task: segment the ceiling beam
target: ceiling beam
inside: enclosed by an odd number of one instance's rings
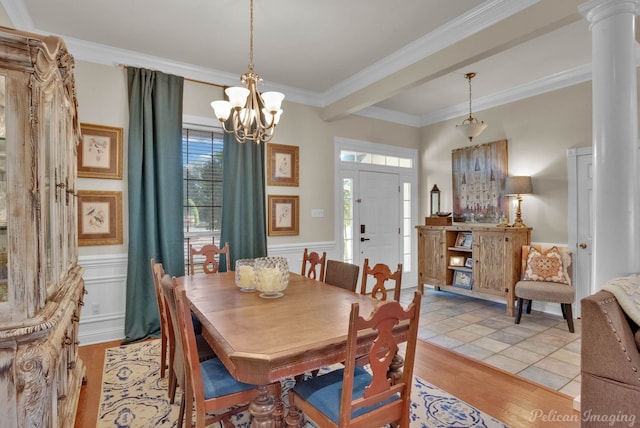
[[[542,0],[536,4],[501,21],[423,59],[324,107],[321,111],[322,119],[328,121],[337,120],[371,106],[400,93],[504,51],[534,38],[582,19],[577,6],[584,0]]]

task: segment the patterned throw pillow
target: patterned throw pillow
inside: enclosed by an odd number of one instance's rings
[[[567,267],[562,252],[555,246],[542,253],[534,247],[530,247],[527,259],[527,265],[523,276],[523,280],[532,281],[540,281],[551,282],[570,285],[570,279],[567,272]]]

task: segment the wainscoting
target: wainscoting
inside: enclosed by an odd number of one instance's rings
[[[108,255],[79,256],[79,265],[85,269],[83,276],[87,293],[85,297],[80,320],[79,336],[80,346],[123,339],[124,335],[126,296],[127,254],[112,254]],[[321,253],[326,250],[328,259],[337,259],[335,242],[316,242],[318,243],[276,245],[268,247],[268,255],[286,257],[292,272],[300,272],[304,248]],[[156,306],[155,300],[148,303]]]

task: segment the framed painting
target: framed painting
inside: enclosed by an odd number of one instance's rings
[[[78,195],[78,246],[116,245],[123,243],[122,220],[122,192],[118,191],[95,191],[79,190]]]
[[[508,173],[507,164],[508,159],[507,146],[507,140],[501,140],[495,142],[452,150],[453,219],[457,222],[482,223],[492,223],[497,224],[504,220],[508,221],[508,199],[504,194],[504,181]]]
[[[90,178],[113,179],[122,179],[122,128],[90,124],[80,124],[82,137],[77,157],[77,167],[78,177]]]
[[[281,195],[268,195],[268,236],[299,235],[299,196]]]
[[[299,147],[295,146],[275,144],[267,144],[267,185],[284,186],[292,186],[297,187],[299,184]]]

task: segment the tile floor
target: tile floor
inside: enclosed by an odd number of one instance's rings
[[[531,314],[523,314],[520,325],[515,325],[513,317],[506,315],[506,304],[483,300],[441,291],[426,287],[422,299],[419,337],[549,387],[572,397],[580,395],[580,372],[581,320],[574,320],[575,333],[569,333],[566,322],[562,317],[532,310]],[[403,290],[401,300],[408,301],[412,299],[415,288]]]

